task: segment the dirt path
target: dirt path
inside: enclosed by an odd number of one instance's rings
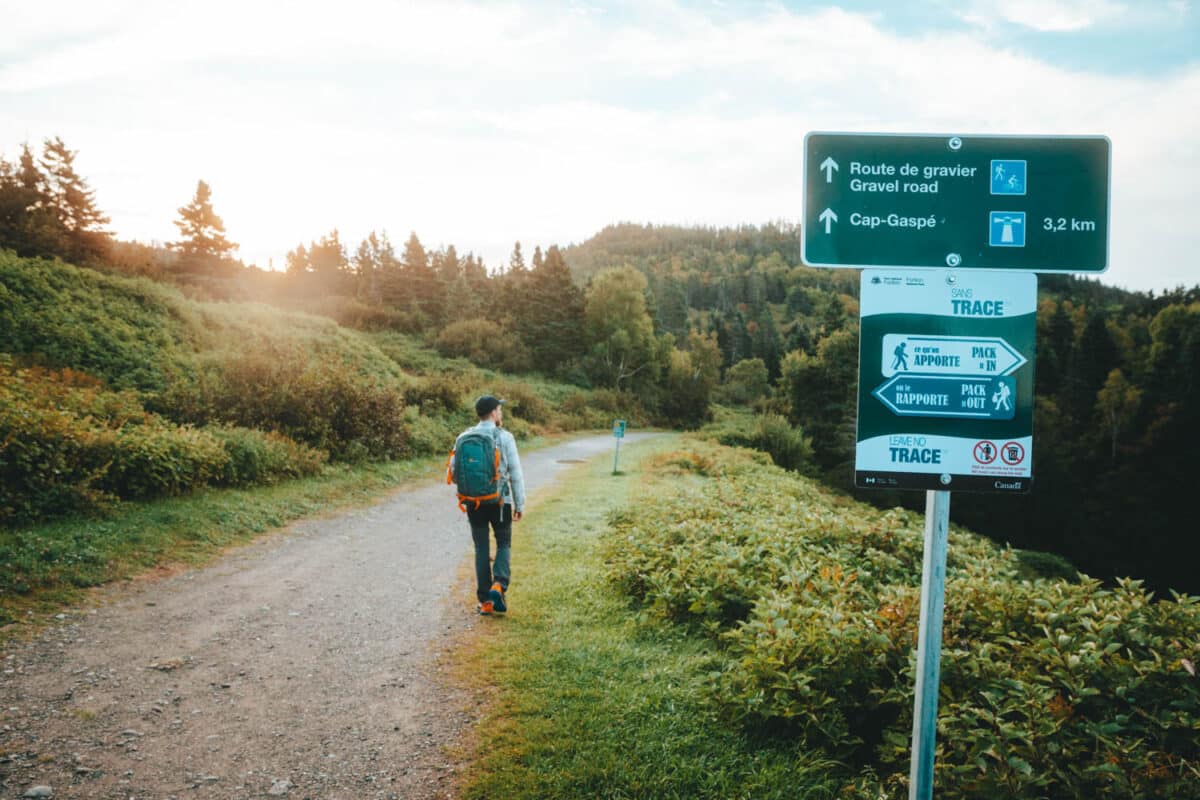
[[[0,798],[20,798],[37,785],[51,786],[55,798],[401,798],[447,797],[457,767],[443,752],[473,720],[463,698],[439,680],[436,655],[455,636],[476,623],[472,582],[463,581],[471,543],[463,515],[454,507],[450,486],[425,484],[399,493],[370,508],[296,524],[206,567],[152,582],[105,590],[97,607],[75,609],[33,642],[12,644],[0,654]],[[532,498],[573,460],[612,456],[613,438],[596,435],[525,455],[523,465]],[[513,605],[520,603],[520,522],[514,536]]]

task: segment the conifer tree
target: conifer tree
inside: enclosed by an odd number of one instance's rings
[[[400,286],[393,286],[392,295],[398,307],[421,314],[427,322],[436,326],[440,325],[444,317],[444,289],[430,262],[428,254],[414,231],[405,245],[399,275]]]
[[[95,193],[75,170],[74,163],[77,152],[68,149],[60,137],[45,142],[41,164],[45,174],[46,191],[49,201],[56,211],[61,225],[69,235],[73,247],[83,252],[94,249],[106,236],[101,227],[111,221],[95,205]]]
[[[205,181],[199,180],[191,203],[178,209],[179,217],[174,223],[184,238],[169,245],[181,254],[181,271],[190,272],[213,272],[237,249],[237,245],[227,240],[223,221],[214,211],[211,200],[211,189]]]
[[[110,235],[101,227],[110,220],[96,207],[93,191],[74,168],[75,152],[68,149],[61,139],[45,140],[40,167],[28,145],[24,145],[16,167],[0,159],[0,246],[11,247],[22,255],[59,256],[69,261],[82,262],[105,255],[111,244]]]
[[[340,233],[335,227],[331,232],[312,244],[309,249],[309,259],[312,271],[317,274],[328,276],[342,274],[349,270],[349,266],[344,245],[340,242]]]
[[[307,250],[301,242],[295,249],[288,252],[286,256],[286,270],[289,275],[300,275],[305,274],[312,270]]]
[[[509,272],[516,274],[524,273],[527,271],[522,251],[520,242],[516,241],[509,260]]]
[[[557,246],[552,246],[536,270],[531,271],[512,310],[512,325],[529,349],[534,368],[547,372],[555,372],[583,354],[583,293],[574,283],[564,258]]]

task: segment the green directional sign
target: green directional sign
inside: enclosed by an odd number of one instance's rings
[[[1013,399],[1015,395],[1015,381],[1010,377],[935,375],[906,375],[898,374],[889,379],[872,393],[897,416],[919,416],[941,418],[1011,419],[1015,414]]]
[[[805,139],[802,253],[805,264],[829,267],[894,267],[1006,269],[1043,272],[1102,273],[1108,268],[1110,143],[1106,137],[984,136],[809,133]]]
[[[1036,275],[1029,272],[864,269],[861,283],[860,360],[856,449],[856,483],[857,487],[1017,493],[1028,492],[1031,484],[1034,355],[1037,299]]]
[[[626,420],[615,420],[613,426],[613,436],[619,439],[624,438],[626,427]]]

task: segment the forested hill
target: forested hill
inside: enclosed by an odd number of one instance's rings
[[[1161,293],[1129,292],[1089,279],[1042,275],[1039,279],[1034,468],[1034,491],[1026,497],[956,494],[953,506],[956,519],[1005,543],[1059,553],[1090,574],[1105,577],[1130,575],[1148,580],[1156,588],[1200,592],[1200,582],[1191,565],[1200,560],[1192,497],[1198,485],[1188,465],[1200,436],[1200,286],[1172,288]],[[563,251],[571,271],[581,282],[609,267],[628,263],[646,275],[657,327],[681,335],[690,328],[714,335],[721,351],[725,378],[753,374],[750,364],[759,358],[770,381],[732,393],[761,411],[782,414],[812,438],[812,470],[831,484],[851,490],[857,377],[858,271],[816,270],[800,264],[798,226],[774,223],[723,229],[619,224]],[[917,493],[859,492],[860,496],[878,503],[916,506],[924,499]]]

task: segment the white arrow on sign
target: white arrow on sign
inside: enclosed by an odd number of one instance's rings
[[[838,221],[837,214],[827,207],[818,217],[818,220],[825,223],[825,233],[830,235],[832,223]]]
[[[826,173],[826,179],[827,183],[832,183],[832,175],[834,171],[838,171],[839,167],[836,161],[831,158],[833,157],[827,157],[820,165],[819,169]]]
[[[885,334],[883,338],[881,367],[884,377],[908,373],[913,374],[971,376],[996,376],[1009,375],[1027,362],[1026,358],[1000,337],[929,336],[908,334]]]

